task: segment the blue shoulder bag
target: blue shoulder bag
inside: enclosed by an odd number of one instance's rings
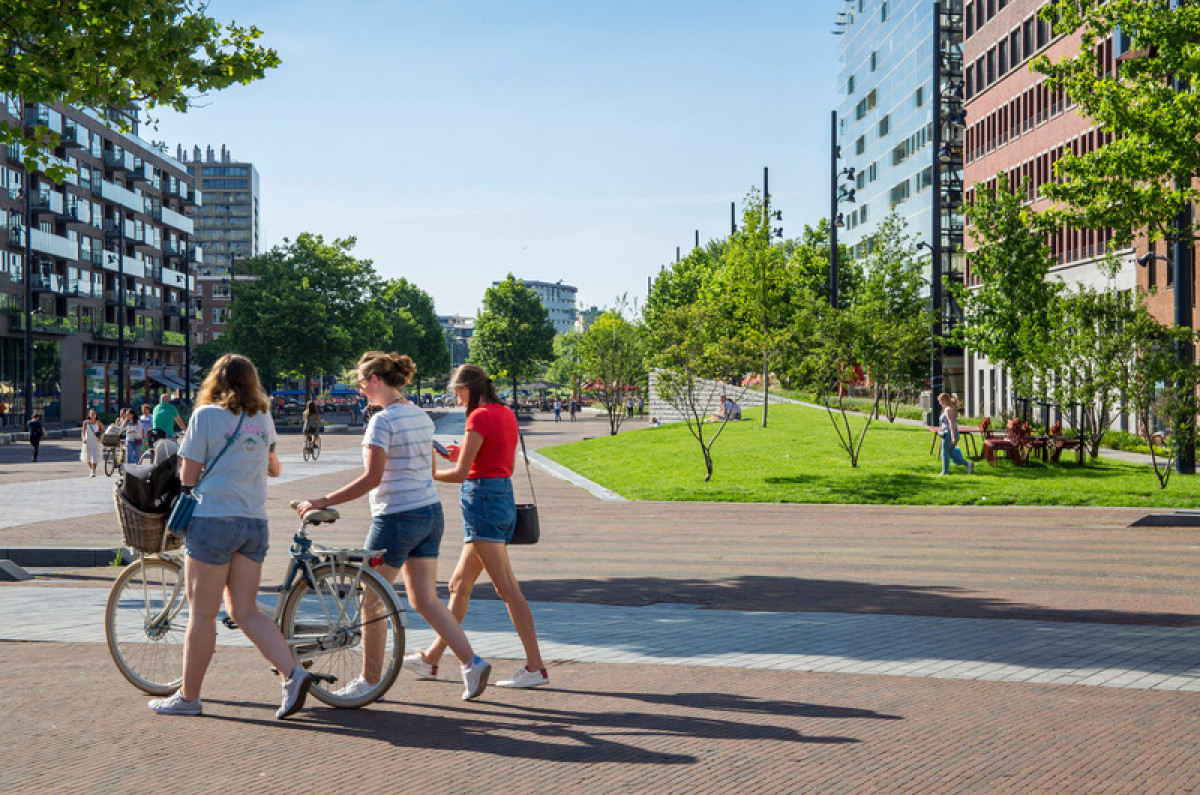
[[[173,535],[180,538],[184,537],[195,510],[201,499],[200,495],[195,494],[195,490],[229,448],[240,432],[245,416],[244,411],[240,417],[234,432],[229,438],[225,445],[211,463],[206,465],[194,487],[185,487],[176,499],[167,518],[167,529]]]

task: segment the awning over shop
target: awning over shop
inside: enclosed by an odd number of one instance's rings
[[[154,381],[173,390],[181,390],[185,389],[185,385],[183,381],[173,376],[152,374],[150,378]]]

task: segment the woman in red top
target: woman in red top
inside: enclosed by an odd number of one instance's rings
[[[549,680],[540,653],[532,614],[509,562],[506,548],[515,527],[516,515],[511,478],[518,436],[517,418],[497,394],[490,378],[482,368],[467,364],[457,369],[447,386],[454,391],[459,404],[466,406],[467,417],[463,445],[448,447],[454,468],[438,470],[432,476],[441,482],[462,483],[460,498],[464,528],[464,548],[449,585],[451,595],[449,609],[460,623],[465,618],[472,589],[480,573],[485,570],[506,607],[525,651],[526,662],[511,678],[495,682],[498,687],[528,688],[547,684]],[[427,651],[419,651],[405,657],[403,666],[423,678],[437,678],[437,665],[447,645],[439,636]]]

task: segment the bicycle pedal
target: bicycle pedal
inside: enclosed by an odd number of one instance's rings
[[[229,629],[233,630],[237,630],[238,626],[232,617],[227,616],[221,619],[223,625]]]

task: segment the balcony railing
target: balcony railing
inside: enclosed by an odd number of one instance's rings
[[[79,330],[78,318],[71,316],[59,316],[40,313],[33,313],[31,327],[34,331],[53,334],[73,334]],[[25,331],[25,316],[23,312],[15,312],[11,314],[10,329]]]
[[[142,294],[138,294],[136,298],[136,307],[139,309],[158,311],[162,305],[161,299],[157,296]]]
[[[107,289],[103,293],[106,304],[113,305],[119,305],[120,301],[120,296],[117,290]],[[136,307],[136,294],[127,290],[124,297],[126,307]]]
[[[104,339],[114,340],[118,339],[118,328],[117,324],[97,321],[92,324],[91,332],[93,336]],[[124,339],[127,341],[135,341],[143,337],[136,328],[130,327],[125,327],[124,332]]]
[[[64,280],[62,276],[58,274],[48,273],[31,273],[31,289],[35,292],[47,292],[59,294],[64,294]]]
[[[159,344],[182,347],[186,345],[186,338],[185,333],[168,330],[162,330],[156,334],[156,340]]]
[[[65,121],[60,136],[60,141],[61,145],[74,148],[83,146],[82,134],[77,124],[69,121]]]

